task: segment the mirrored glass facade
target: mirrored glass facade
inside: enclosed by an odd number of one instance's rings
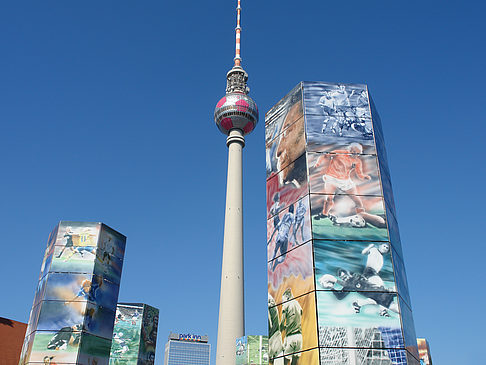
[[[210,345],[207,336],[203,336],[171,334],[168,341],[165,346],[165,354],[164,365],[210,365]]]

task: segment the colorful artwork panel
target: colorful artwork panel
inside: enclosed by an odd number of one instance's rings
[[[348,195],[323,195],[311,194],[312,233],[314,239],[353,240],[388,241],[388,236],[383,199],[379,197],[375,197]]]
[[[249,360],[248,364],[263,365],[268,364],[268,336],[259,336],[249,335],[248,340]]]
[[[405,346],[408,352],[418,359],[419,357],[417,344],[417,340],[413,318],[412,311],[410,307],[401,299],[399,299],[400,309],[402,322],[402,326],[404,335]]]
[[[310,189],[310,193],[360,195],[381,196],[380,177],[376,157],[372,155],[360,155],[359,152],[362,151],[359,144],[351,144],[346,149],[334,150],[329,153],[309,153],[308,158]],[[351,153],[356,151],[356,155]]]
[[[333,145],[348,145],[352,143],[361,144],[364,154],[376,154],[377,152],[374,142],[372,130],[372,124],[371,119],[352,119],[345,117],[326,117],[318,115],[306,115],[305,120],[307,143],[307,151],[318,152],[328,152],[335,148]]]
[[[65,327],[55,331],[38,331],[34,332],[34,341],[31,354],[28,362],[35,362],[45,364],[70,363],[76,363],[82,332],[76,331],[69,327]]]
[[[73,247],[80,247],[97,246],[98,238],[100,230],[100,223],[76,222],[63,221],[59,225],[57,237],[55,245],[67,247],[66,249]]]
[[[108,339],[95,336],[89,334],[83,333],[83,338],[82,336],[80,347],[78,359],[78,364],[87,365],[108,365],[109,363],[111,343],[111,339]]]
[[[312,241],[307,242],[307,243],[297,247],[290,251],[285,255],[278,258],[268,263],[268,285],[269,301],[272,297],[275,303],[280,305],[284,300],[284,293],[289,287],[295,297],[311,292],[314,288],[314,276],[312,252]]]
[[[267,218],[271,217],[295,202],[301,197],[308,194],[307,173],[306,156],[304,154],[276,175],[267,181],[266,190],[267,188]]]
[[[31,309],[29,319],[28,325],[26,331],[26,335],[27,335],[36,330],[38,323],[41,307],[41,303],[43,302],[39,302],[36,306]]]
[[[392,249],[392,257],[396,283],[400,297],[405,300],[405,301],[409,306],[411,303],[409,293],[408,283],[405,269],[404,264],[402,260],[396,252]]]
[[[295,298],[290,287],[284,291],[284,301],[282,304],[275,306],[273,301],[269,295],[269,311],[268,315],[269,325],[269,355],[270,359],[284,355],[299,353],[304,350],[317,347],[316,319],[315,292]]]
[[[45,294],[47,279],[47,274],[40,279],[40,280],[37,285],[36,292],[33,305],[34,306],[38,305],[43,299]]]
[[[403,255],[401,242],[397,220],[394,214],[386,207],[386,214],[388,226],[388,232],[391,244],[393,248],[399,255],[399,256],[403,258]]]
[[[328,290],[332,289],[348,291],[396,291],[389,243],[378,242],[374,243],[357,241],[334,241],[314,240],[314,248],[315,276],[317,288],[321,290]]]
[[[431,356],[429,345],[427,340],[422,338],[417,338],[417,343],[419,355],[420,363],[422,365],[432,365],[432,361]]]
[[[407,354],[405,350],[395,349],[363,348],[358,349],[340,348],[320,348],[320,365],[333,365],[337,364],[342,365],[378,365],[382,364],[391,365],[409,365],[407,362]]]
[[[267,220],[267,239],[268,261],[272,260],[278,255],[282,255],[293,247],[295,247],[311,239],[310,213],[308,196],[305,197],[290,205],[284,210],[280,211],[280,213]]]
[[[140,345],[139,358],[144,364],[149,365],[153,364],[155,359],[156,344],[158,327],[159,311],[158,309],[144,304],[143,320],[141,330],[141,340]]]
[[[110,357],[109,364],[110,365],[139,365],[138,363],[138,359],[130,359],[120,358],[114,357],[116,358]]]
[[[301,84],[300,83],[295,87],[268,112],[265,117],[265,138],[266,144],[280,134],[283,129],[297,120],[303,115],[302,98]]]
[[[304,82],[303,87],[305,114],[324,115],[338,115],[344,113],[350,113],[369,118],[370,116],[370,104],[366,85],[358,84],[342,84],[319,82]]]
[[[86,308],[86,312],[85,316],[83,329],[93,335],[112,340],[114,324],[115,316],[115,312],[113,311],[95,304],[88,302]]]
[[[51,272],[90,273],[92,273],[96,256],[96,246],[73,246],[69,247],[63,246],[55,246],[51,268]]]
[[[269,364],[272,365],[283,365],[287,364],[304,365],[320,365],[319,360],[319,354],[318,349],[311,349],[313,350],[308,350],[290,355],[278,357],[279,358],[270,359]]]
[[[247,336],[242,337],[236,339],[236,343],[235,364],[237,365],[247,365],[248,363],[247,359],[248,357],[248,340]]]
[[[400,321],[400,315],[397,294],[390,292],[348,292],[341,290],[334,289],[329,291],[317,291],[317,298],[319,333],[319,345],[323,347],[350,347],[369,348],[373,347],[390,348],[404,348],[403,338]]]
[[[86,302],[43,301],[40,305],[41,306],[37,329],[37,330],[50,331],[58,331],[63,328],[70,327],[75,331],[81,331],[84,319],[84,315],[86,310]]]
[[[103,224],[98,245],[98,256],[104,255],[106,253],[113,256],[117,257],[123,260],[125,251],[126,237],[118,232]]]
[[[140,346],[140,339],[143,316],[143,307],[139,306],[132,306],[118,305],[117,307],[115,321],[114,320],[113,338],[111,350],[111,357],[115,358],[136,359],[138,358]]]
[[[120,284],[123,262],[121,258],[109,254],[105,251],[97,251],[100,253],[96,256],[94,272],[97,275],[101,276],[105,279],[116,284]]]
[[[292,124],[286,127],[279,136],[270,142],[266,147],[266,165],[267,179],[279,172],[302,155],[305,151],[304,117],[302,117]]]

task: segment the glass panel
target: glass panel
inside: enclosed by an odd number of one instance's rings
[[[273,358],[288,354],[298,353],[300,351],[317,347],[316,320],[315,295],[312,293],[295,298],[290,288],[284,292],[284,299],[287,301],[277,306],[276,307],[269,296],[269,311],[268,315],[269,325],[269,358]],[[290,356],[288,360],[292,360]],[[307,365],[307,362],[302,363]]]
[[[310,219],[309,200],[307,195],[294,204],[290,204],[287,209],[280,211],[280,213],[267,220],[267,239],[268,261],[273,260],[276,256],[285,253],[293,247],[297,246],[311,239],[311,228]]]
[[[290,251],[285,255],[278,258],[268,263],[268,286],[269,300],[273,299],[277,305],[284,301],[282,297],[286,289],[290,288],[294,296],[299,296],[308,293],[314,289],[313,267],[312,248],[312,242],[311,241]]]
[[[312,233],[314,239],[358,240],[384,241],[388,241],[388,238],[383,200],[381,197],[373,197],[350,195],[323,195],[311,194]]]
[[[139,356],[143,363],[147,365],[153,365],[155,358],[158,325],[159,311],[158,309],[144,304],[143,323],[142,321],[141,338]]]
[[[347,292],[340,290],[334,289],[330,291],[317,291],[317,297],[319,332],[319,345],[325,347],[347,347],[368,348],[372,347],[385,348],[404,348],[403,337],[401,329],[397,294],[382,292]]]
[[[110,255],[117,257],[123,260],[125,251],[126,237],[118,232],[103,224],[98,245],[98,256],[102,255],[106,252]]]
[[[405,350],[392,349],[372,348],[349,349],[343,348],[320,348],[320,365],[353,365],[357,364],[364,365],[407,365],[407,355]]]
[[[307,175],[306,156],[304,154],[276,175],[267,181],[266,187],[267,191],[267,218],[271,217],[295,202],[301,197],[308,194]]]
[[[289,126],[276,138],[269,143],[266,147],[266,164],[267,178],[269,178],[277,173],[294,161],[304,153],[305,149],[304,118],[302,117]]]
[[[84,325],[83,329],[92,334],[96,336],[103,337],[111,340],[113,333],[114,324],[115,316],[115,312],[108,309],[92,303],[88,302],[86,308],[85,316]]]
[[[408,352],[409,352],[417,358],[419,358],[417,343],[417,339],[414,324],[413,317],[411,308],[402,300],[400,298],[400,309],[402,316],[402,324],[405,340],[405,345]]]
[[[86,302],[82,302],[44,301],[39,305],[41,306],[37,329],[37,330],[58,331],[63,328],[70,327],[77,331],[81,330],[84,319],[84,315],[86,308]]]
[[[394,250],[392,250],[394,273],[395,271],[395,278],[399,294],[400,294],[401,298],[405,300],[409,305],[411,304],[410,300],[408,284],[405,268],[402,260]]]
[[[361,149],[359,144],[351,144],[344,149],[334,150],[330,153],[309,153],[308,158],[310,189],[310,193],[335,194],[341,194],[364,195],[381,196],[380,176],[378,172],[378,164],[375,156],[371,155],[360,155]],[[351,154],[348,152],[355,152],[358,154]]]
[[[276,137],[281,132],[283,123],[292,123],[301,117],[303,113],[302,108],[302,98],[301,83],[299,83],[285,96],[266,113],[265,118],[266,142]]]
[[[83,273],[92,273],[96,256],[96,246],[73,246],[69,247],[63,246],[55,246],[52,264],[51,268],[51,272],[60,272]]]
[[[95,264],[94,273],[101,276],[105,279],[110,281],[116,284],[120,283],[123,264],[123,260],[120,258],[109,254],[103,250],[98,250],[99,254],[98,253],[96,257]]]
[[[85,333],[84,333],[81,341],[78,362],[80,364],[93,365],[91,364],[104,365],[108,365],[109,363],[110,352],[111,344],[111,339],[102,338]]]
[[[314,253],[316,284],[318,289],[327,290],[332,289],[348,291],[396,291],[391,258],[390,247],[388,243],[378,242],[374,243],[354,241],[332,241],[314,240]]]
[[[119,305],[117,307],[114,327],[113,332],[113,338],[111,350],[112,357],[133,359],[138,357],[139,350],[141,329],[143,316],[143,307]]]
[[[81,332],[77,331],[70,327],[64,327],[56,331],[38,331],[34,332],[35,337],[29,362],[37,362],[50,364],[65,363],[76,363],[81,335]]]
[[[423,363],[417,359],[411,354],[407,351],[407,365],[425,365],[428,363],[424,362]],[[430,362],[429,364],[431,364]]]

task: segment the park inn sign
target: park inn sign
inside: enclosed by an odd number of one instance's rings
[[[208,342],[208,336],[206,335],[203,336],[194,334],[188,334],[170,333],[169,339],[172,340],[184,341],[197,342]]]

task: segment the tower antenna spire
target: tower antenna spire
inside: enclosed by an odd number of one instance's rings
[[[234,67],[241,67],[241,27],[240,23],[241,15],[241,0],[238,0],[237,13],[237,25],[235,29],[236,33],[236,45],[235,50]]]

